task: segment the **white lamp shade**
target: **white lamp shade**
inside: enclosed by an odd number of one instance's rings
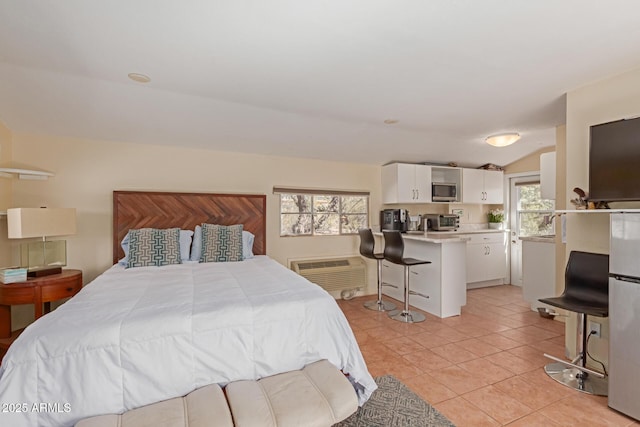
[[[75,208],[12,208],[7,210],[8,238],[12,239],[69,235],[76,234],[76,212]]]
[[[485,141],[488,144],[497,147],[502,147],[510,145],[514,143],[520,139],[520,133],[506,133],[494,135],[487,137]]]

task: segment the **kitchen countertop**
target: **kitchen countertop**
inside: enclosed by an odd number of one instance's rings
[[[422,241],[432,243],[440,244],[444,243],[463,242],[468,241],[462,236],[470,234],[493,233],[504,233],[510,231],[507,229],[500,230],[496,229],[473,229],[469,230],[443,231],[430,231],[426,232],[420,231],[409,231],[405,233],[402,233],[404,238],[407,239]],[[374,232],[373,235],[382,236],[382,232]]]
[[[495,229],[474,229],[470,230],[466,230],[446,231],[428,231],[426,234],[430,236],[435,235],[453,235],[468,234],[491,233],[502,233],[510,231],[509,229],[501,229],[503,230]],[[424,232],[416,232],[420,233],[424,234]],[[412,231],[408,233],[413,233]]]
[[[443,232],[437,233],[434,237],[432,231],[426,234],[423,232],[408,232],[403,234],[403,238],[409,240],[421,241],[422,242],[438,244],[451,243],[464,242],[467,241],[458,236],[450,234],[446,234]],[[379,236],[383,236],[382,232],[373,232],[374,235]]]
[[[522,241],[536,242],[547,243],[555,243],[555,235],[550,235],[546,236],[531,236],[520,237],[518,238]]]

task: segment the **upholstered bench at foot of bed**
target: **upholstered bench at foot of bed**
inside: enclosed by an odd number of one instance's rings
[[[230,426],[245,427],[327,427],[345,419],[357,410],[358,403],[356,394],[352,385],[340,371],[327,361],[323,360],[309,365],[299,371],[293,371],[264,378],[257,381],[238,381],[228,384],[225,389],[225,393],[215,384],[198,389],[184,397],[172,399],[128,411],[121,415],[106,415],[89,418],[76,423],[76,427],[222,427]]]
[[[358,405],[356,393],[348,379],[328,361],[324,360],[308,365],[300,371],[293,371],[264,378],[258,381],[239,381],[228,384],[225,390],[236,427],[300,427],[330,426],[346,418],[357,410]]]
[[[233,427],[232,417],[222,389],[216,383],[196,390],[183,397],[171,399],[130,410],[121,415],[103,415],[89,418],[76,422],[76,427],[209,427]]]

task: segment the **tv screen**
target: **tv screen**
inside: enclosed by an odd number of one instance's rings
[[[589,200],[596,201],[640,201],[640,118],[622,120],[596,125],[590,127],[589,183]]]

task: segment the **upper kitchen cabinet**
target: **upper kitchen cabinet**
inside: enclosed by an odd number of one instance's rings
[[[504,185],[503,181],[504,177],[502,171],[493,171],[481,169],[471,169],[463,168],[462,197],[464,203],[491,204],[503,204],[504,200]]]
[[[425,165],[415,164],[393,163],[382,167],[381,181],[382,187],[382,203],[426,203],[431,202],[431,166]]]

